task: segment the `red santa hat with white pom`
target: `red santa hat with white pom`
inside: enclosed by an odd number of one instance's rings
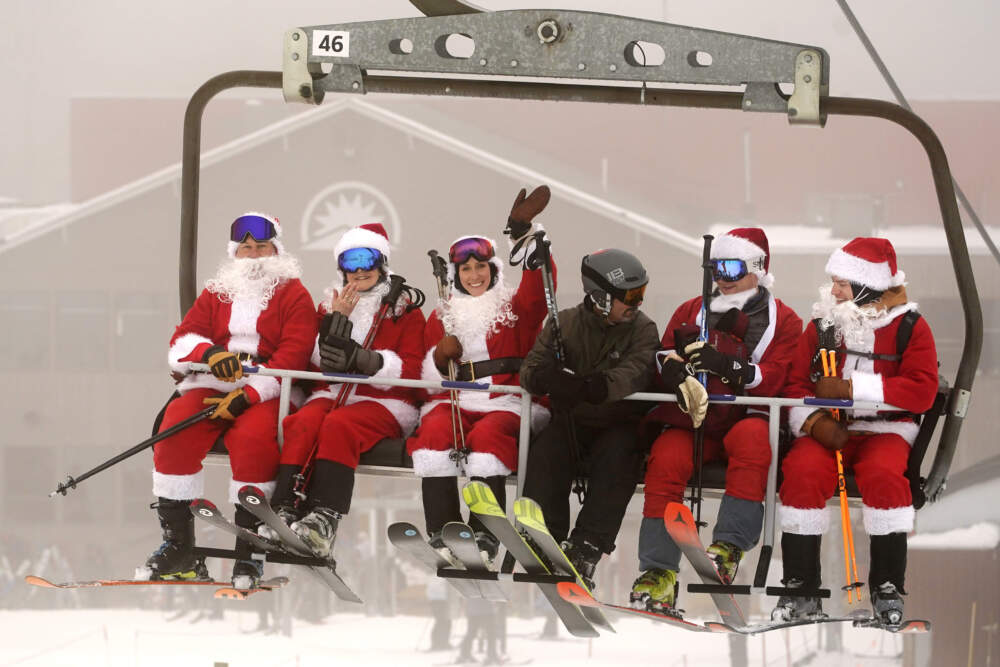
[[[712,259],[737,259],[742,260],[746,263],[748,272],[758,275],[758,284],[766,289],[770,289],[774,283],[774,276],[769,271],[769,242],[762,228],[748,227],[746,228],[736,228],[714,239],[711,246],[710,254]]]
[[[388,263],[390,257],[391,249],[387,232],[382,224],[378,222],[364,224],[348,230],[340,239],[334,249],[334,258],[339,258],[342,253],[353,248],[372,248],[379,251]]]
[[[265,213],[254,211],[249,211],[236,218],[232,224],[230,238],[227,247],[227,253],[230,258],[234,258],[239,245],[245,238],[247,233],[241,235],[236,231],[258,226],[253,218],[257,218],[263,221],[259,226],[260,230],[249,235],[257,241],[269,240],[274,246],[278,255],[282,255],[285,251],[281,241],[282,229],[278,218]],[[267,223],[270,223],[270,229],[266,231],[262,229],[267,227]],[[265,238],[257,238],[256,234],[259,234]],[[233,236],[241,236],[237,241]]]
[[[826,273],[832,276],[865,286],[877,291],[884,291],[890,288],[903,285],[905,281],[905,273],[898,269],[895,251],[890,241],[883,238],[860,237],[854,239],[833,253],[826,264]]]

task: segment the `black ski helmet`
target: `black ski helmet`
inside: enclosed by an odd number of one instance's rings
[[[601,312],[606,315],[611,311],[613,297],[631,306],[637,306],[641,303],[648,280],[647,272],[638,258],[626,251],[611,248],[597,251],[582,258],[581,271],[584,292]]]

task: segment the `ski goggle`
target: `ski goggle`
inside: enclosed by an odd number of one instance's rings
[[[346,250],[339,255],[338,260],[338,267],[345,272],[353,272],[361,270],[367,271],[379,268],[383,265],[384,258],[381,252],[373,248],[361,247]]]
[[[643,286],[633,288],[626,290],[622,296],[616,297],[628,307],[638,307],[643,301],[647,285],[641,285]]]
[[[736,259],[713,259],[711,262],[714,281],[735,282],[745,277],[749,273],[747,265],[744,260]]]
[[[462,264],[467,261],[471,256],[481,261],[488,261],[494,257],[495,253],[492,243],[487,239],[479,237],[470,237],[458,241],[452,245],[449,251],[449,258],[451,262],[457,265]]]
[[[261,216],[253,215],[244,215],[236,219],[231,226],[231,241],[239,243],[243,241],[248,235],[256,241],[261,242],[273,239],[276,235],[275,227],[271,221]]]

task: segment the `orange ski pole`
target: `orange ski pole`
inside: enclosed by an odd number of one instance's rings
[[[846,500],[846,483],[843,494],[843,501],[845,516],[847,520],[847,529],[848,545],[853,573],[853,578],[847,579],[854,582],[850,585],[855,589],[855,593],[859,602],[861,601],[861,586],[856,559],[852,528],[850,522],[850,515]],[[831,373],[835,377],[837,368],[835,351],[831,350],[829,354]],[[842,468],[842,457],[838,450],[838,457]],[[836,416],[839,420],[839,410],[836,410]],[[843,475],[842,469],[839,474]]]

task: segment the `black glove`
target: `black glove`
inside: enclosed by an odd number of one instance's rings
[[[584,376],[584,386],[585,402],[597,405],[603,403],[607,398],[609,393],[607,380],[603,373],[598,372]]]
[[[707,412],[708,402],[708,395],[703,385],[694,377],[681,360],[673,357],[668,357],[661,367],[661,378],[665,387],[676,395],[677,403],[680,410],[691,417],[693,428],[698,428],[702,423]]]
[[[243,370],[240,362],[236,355],[219,345],[213,345],[206,350],[202,357],[202,361],[210,366],[211,371],[214,376],[220,380],[227,382],[234,382],[243,377]]]
[[[334,312],[326,316],[329,320],[328,332],[320,341],[321,370],[328,372],[348,372],[355,362],[357,351],[360,347],[351,337],[353,325],[348,317],[338,312]],[[324,326],[328,323],[325,317]]]
[[[216,409],[209,417],[209,419],[224,419],[228,421],[233,421],[248,408],[250,407],[250,402],[242,388],[240,388],[220,397],[212,397],[203,399],[203,404],[208,405],[216,405]]]
[[[512,207],[504,233],[509,235],[512,241],[518,240],[530,231],[532,219],[546,207],[551,195],[549,187],[544,185],[534,189],[530,195],[526,195],[526,189],[522,188],[518,194]]]
[[[753,380],[755,376],[755,367],[745,359],[739,358],[721,353],[712,345],[703,341],[697,341],[686,346],[684,355],[694,373],[707,372],[719,376],[723,381],[736,387],[741,387]]]
[[[585,400],[586,384],[586,378],[560,368],[554,368],[543,375],[542,384],[546,394],[551,398],[556,407],[565,409],[574,407]]]

